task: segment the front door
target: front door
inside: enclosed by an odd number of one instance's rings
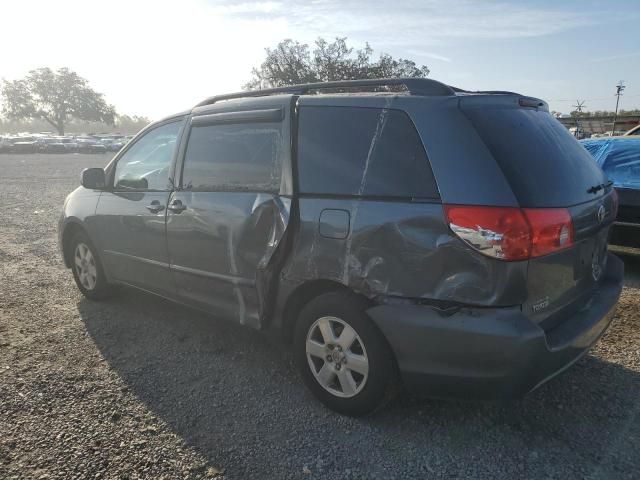
[[[169,269],[165,227],[167,207],[172,188],[171,176],[178,138],[184,122],[180,119],[155,127],[136,140],[117,161],[112,177],[112,189],[102,193],[97,209],[98,244],[109,276],[115,280],[169,296],[175,294]]]
[[[268,302],[279,245],[289,221],[290,199],[279,194],[283,164],[288,165],[289,142],[283,107],[276,110],[242,111],[236,123],[234,113],[225,113],[218,117],[214,115],[193,116],[183,161],[182,188],[172,193],[168,206],[167,223],[167,239],[170,263],[177,292],[181,299],[224,317],[246,324],[257,326]]]

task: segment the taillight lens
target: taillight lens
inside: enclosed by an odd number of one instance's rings
[[[457,205],[446,205],[445,210],[451,230],[460,238],[481,252],[489,256],[506,260],[517,260],[529,258],[531,247],[531,234],[529,226],[521,209],[508,207],[463,206]]]
[[[522,209],[531,228],[532,234],[532,243],[531,256],[536,257],[546,255],[573,245],[573,226],[570,214],[568,210],[563,208],[553,208],[551,209]]]
[[[501,207],[445,205],[445,211],[451,230],[460,238],[485,255],[508,261],[523,260],[549,254],[573,245],[573,225],[569,211],[563,208],[541,209],[524,209],[512,207]]]

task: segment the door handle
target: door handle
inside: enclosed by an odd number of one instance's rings
[[[151,204],[146,206],[146,207],[149,211],[153,213],[157,213],[161,211],[165,208],[163,204],[162,206],[158,200],[155,200],[151,202]]]
[[[187,206],[183,204],[180,200],[174,200],[168,207],[168,209],[174,213],[178,214],[187,209]]]

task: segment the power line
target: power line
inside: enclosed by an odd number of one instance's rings
[[[555,102],[573,102],[576,100],[574,99],[551,99],[546,101]],[[585,101],[608,100],[610,99],[610,97],[597,97],[595,98],[586,98]],[[636,95],[626,95],[626,98],[633,98],[640,97],[640,94]]]

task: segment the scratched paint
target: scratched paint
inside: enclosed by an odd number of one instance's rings
[[[378,119],[374,133],[372,136],[360,183],[358,190],[358,196],[362,196],[365,191],[370,164],[378,142],[382,135],[387,121],[389,108],[392,101],[392,97],[388,97],[385,106],[381,111]],[[345,285],[349,285],[350,270],[352,261],[351,258],[351,251],[353,236],[349,234],[346,240],[346,249],[345,260],[343,266],[343,278],[342,280]],[[359,201],[352,202],[351,214],[352,222],[355,223],[357,219],[359,205]]]
[[[377,302],[393,297],[448,301],[480,305],[512,305],[521,303],[526,279],[526,262],[496,262],[468,248],[447,229],[441,205],[434,203],[408,203],[360,200],[357,215],[352,221],[349,241],[318,236],[318,220],[321,210],[329,208],[352,209],[354,202],[335,199],[300,199],[300,225],[292,251],[283,270],[283,289],[290,290],[309,281],[323,279],[340,283]],[[345,265],[350,273],[344,277]]]

